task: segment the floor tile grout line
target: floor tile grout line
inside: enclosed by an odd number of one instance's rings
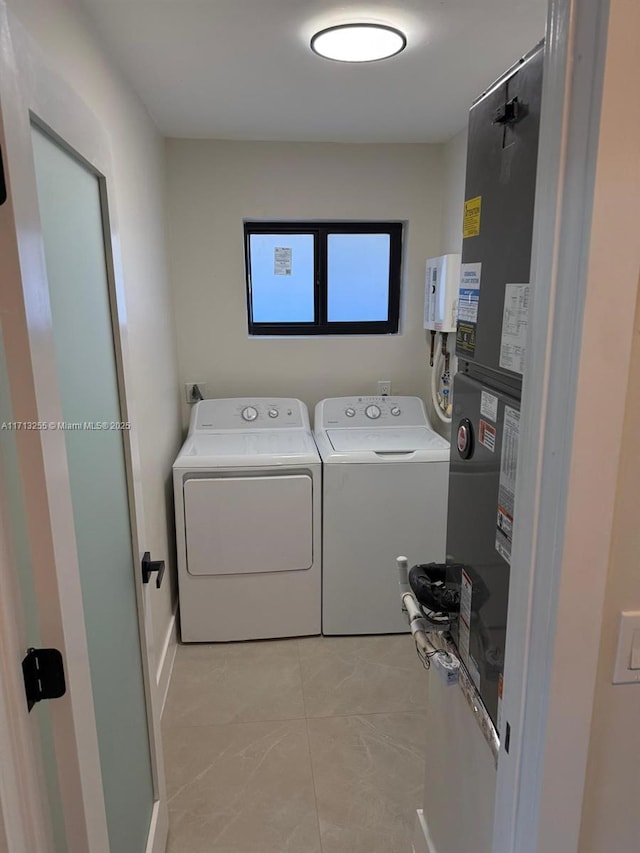
[[[299,638],[296,642],[299,662],[303,703],[303,707],[305,714],[305,727],[307,739],[307,745],[314,798],[318,836],[320,848],[320,853],[323,853],[324,848],[320,823],[320,818],[314,766],[309,728],[309,722],[307,714],[307,704],[305,696],[302,657]]]
[[[307,746],[311,776],[314,798],[316,817],[316,821],[318,832],[318,836],[320,847],[320,853],[323,853],[324,849],[321,829],[320,824],[320,818],[317,792],[314,765],[311,747],[311,742],[309,730],[308,719],[305,719],[305,726],[307,738]]]
[[[265,718],[242,720],[231,720],[224,722],[190,723],[161,723],[162,730],[165,731],[179,729],[204,728],[211,728],[235,725],[245,725],[269,723],[277,723],[298,722],[307,718],[303,715],[302,716],[269,718]]]

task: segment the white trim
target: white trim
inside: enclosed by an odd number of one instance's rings
[[[636,101],[633,89],[635,58],[614,50],[606,55],[609,4],[600,0],[551,0],[547,39],[532,271],[533,297],[529,347],[531,361],[524,388],[508,634],[503,719],[511,724],[511,750],[499,756],[493,853],[535,853],[541,849],[574,853],[578,848],[583,794],[622,429],[638,272],[615,279],[616,293],[612,299],[604,260],[620,253],[627,260],[638,241],[629,231],[638,222],[632,206],[640,190],[633,185],[633,157],[629,144],[621,145],[615,110],[606,116],[607,96]],[[601,99],[606,64],[625,69]],[[598,397],[605,388],[610,404],[604,412],[598,409]],[[625,115],[625,142],[638,145]],[[608,230],[606,248],[596,228]],[[634,0],[625,7],[638,13]],[[610,7],[624,8],[625,0]]]
[[[437,852],[430,834],[428,826],[425,818],[423,809],[417,809],[414,835],[413,842],[413,853],[437,853]]]
[[[163,714],[171,678],[177,650],[177,607],[173,613],[168,625],[157,669],[157,685],[160,702],[161,716]]]
[[[5,255],[12,263],[0,305],[14,320],[7,328],[6,347],[15,419],[29,421],[62,420],[55,364],[47,278],[42,247],[31,138],[30,116],[66,147],[73,150],[98,174],[101,190],[114,340],[123,420],[136,423],[129,394],[131,369],[127,341],[127,317],[114,197],[110,195],[106,205],[106,189],[113,186],[108,136],[88,107],[67,84],[48,68],[37,46],[0,0],[0,90],[6,130],[5,165],[11,189],[10,201],[2,209],[11,208],[13,217],[4,228],[10,251]],[[29,522],[43,642],[62,649],[67,667],[68,695],[51,708],[69,849],[101,853],[109,847],[88,657],[64,437],[62,431],[45,431],[30,437],[31,445],[21,450]],[[155,844],[160,846],[167,839],[168,819],[157,685],[149,660],[152,640],[150,585],[143,590],[139,567],[146,539],[137,431],[133,429],[123,433],[132,526],[132,543],[155,799],[160,804],[153,824]]]
[[[25,632],[19,625],[21,610],[15,605],[20,598],[17,581],[11,559],[11,544],[8,536],[9,526],[6,522],[4,482],[0,468],[0,848],[9,853],[52,853],[51,829],[46,799],[43,771],[36,742],[37,732],[36,725],[29,719],[24,698],[24,686],[22,681],[21,660],[25,653],[23,637]]]

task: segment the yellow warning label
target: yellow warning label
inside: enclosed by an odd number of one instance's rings
[[[464,206],[463,233],[463,237],[466,238],[479,235],[480,231],[481,208],[482,198],[479,196],[472,199],[466,200]]]

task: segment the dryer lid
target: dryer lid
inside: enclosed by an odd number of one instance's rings
[[[443,451],[448,455],[449,447],[448,442],[438,434],[427,428],[417,427],[405,428],[343,429],[333,429],[327,430],[327,435],[334,451],[344,453],[360,453],[368,451],[372,453],[383,454],[407,454],[419,451]]]

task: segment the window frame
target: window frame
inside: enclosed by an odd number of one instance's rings
[[[404,222],[400,221],[280,221],[244,220],[245,279],[246,289],[248,332],[250,336],[382,335],[397,334],[399,330],[400,306],[402,287],[402,255],[404,232]],[[314,322],[257,322],[253,320],[252,310],[251,256],[250,239],[252,234],[308,234],[314,236]],[[327,263],[328,234],[388,234],[390,239],[388,297],[388,319],[383,321],[361,321],[329,322],[327,318],[328,296]]]

